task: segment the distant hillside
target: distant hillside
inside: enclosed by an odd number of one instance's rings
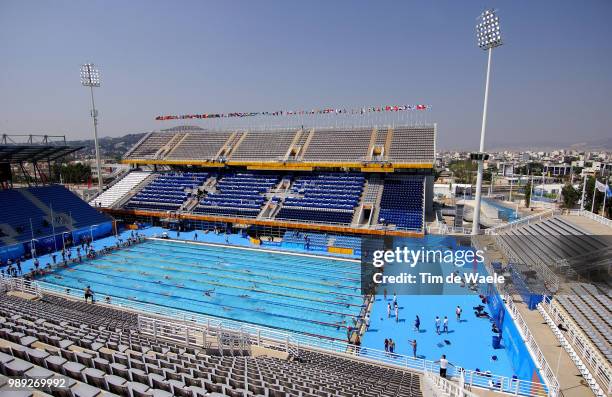
[[[120,137],[104,137],[99,139],[100,150],[102,158],[108,158],[119,159],[146,134],[144,133],[138,133],[134,134],[130,134]],[[94,139],[89,140],[77,140],[67,142],[71,145],[85,146],[86,147],[77,153],[77,158],[90,158],[95,156],[95,150]]]

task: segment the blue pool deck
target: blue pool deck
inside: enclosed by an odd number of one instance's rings
[[[430,296],[418,295],[398,296],[399,312],[399,321],[398,323],[392,310],[390,319],[387,315],[387,302],[392,304],[393,298],[389,296],[386,302],[382,296],[377,296],[371,312],[369,329],[362,338],[362,347],[383,350],[385,337],[395,340],[395,353],[414,356],[409,340],[417,340],[417,358],[436,361],[444,354],[451,363],[469,370],[491,371],[491,373],[510,377],[518,373],[513,368],[505,349],[493,349],[491,325],[488,319],[476,318],[471,308],[481,303],[477,295]],[[435,328],[435,315],[443,319],[446,315],[449,320],[449,332],[438,335]],[[463,310],[461,322],[456,322],[455,309],[458,304]],[[414,328],[414,321],[418,314],[421,321],[419,334]],[[497,360],[492,360],[492,356],[497,356]],[[525,375],[529,381],[531,376]]]

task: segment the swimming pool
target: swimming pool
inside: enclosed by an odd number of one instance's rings
[[[510,222],[519,219],[519,215],[516,209],[509,207],[491,199],[483,199],[483,201],[497,209],[499,213],[499,218],[505,221]]]
[[[75,290],[91,285],[99,301],[107,295],[154,304],[291,331],[330,338],[346,340],[346,329],[361,312],[363,299],[360,293],[360,264],[355,261],[241,248],[158,240],[149,240],[144,242],[80,264],[56,271],[44,277],[43,281]]]

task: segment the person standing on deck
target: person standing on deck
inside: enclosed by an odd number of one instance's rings
[[[435,324],[436,332],[439,336],[440,334],[440,319],[437,315],[435,319]]]
[[[413,357],[416,358],[417,358],[417,343],[416,339],[412,340],[409,340],[409,342],[412,347],[413,353]]]
[[[93,299],[94,293],[91,289],[89,285],[84,289],[84,294],[85,302],[87,303],[89,298],[90,299],[93,304]]]

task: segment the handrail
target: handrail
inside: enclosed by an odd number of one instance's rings
[[[612,228],[612,220],[606,218],[602,216],[586,210],[581,209],[581,210],[574,211],[570,211],[570,215],[576,215],[585,217],[602,224],[603,225]]]
[[[16,291],[33,295],[37,297],[42,297],[42,293],[38,282],[34,281],[27,280],[23,278],[13,277],[7,277],[3,275],[0,275],[0,291]]]
[[[287,341],[290,350],[293,346],[297,348],[306,347],[348,356],[363,361],[377,362],[423,373],[427,368],[436,371],[440,368],[432,361],[394,353],[351,345],[343,341],[295,333],[287,333],[265,327],[252,325],[228,319],[221,319],[214,317],[167,307],[125,299],[112,297],[110,306],[116,306],[133,311],[146,312],[158,315],[174,321],[189,321],[199,324],[218,324],[223,323],[223,328],[238,331],[243,331],[251,335],[251,339],[258,337],[264,339],[280,341]],[[505,376],[481,373],[457,367],[448,371],[449,376],[458,375],[461,371],[465,377],[467,385],[492,390],[526,396],[530,396],[534,394],[555,397],[553,390],[542,383],[515,379]],[[64,287],[44,282],[37,281],[41,289],[49,292],[73,299],[74,295],[67,294]]]
[[[489,235],[497,233],[501,231],[510,230],[515,228],[524,224],[529,224],[535,221],[540,221],[547,218],[554,216],[556,210],[549,210],[542,213],[532,215],[522,218],[516,220],[512,222],[505,224],[496,226],[485,230],[485,234]]]
[[[251,334],[244,328],[237,329],[224,327],[224,321],[208,321],[204,324],[191,320],[186,320],[180,321],[162,318],[157,318],[139,314],[138,317],[138,328],[143,333],[152,335],[156,337],[161,336],[169,339],[173,339],[185,344],[206,348],[209,344],[209,338],[216,338],[229,332],[234,334],[240,340],[250,345],[254,345],[284,351],[293,356],[299,356],[299,345],[288,337],[283,342],[276,339],[271,339],[267,336],[262,336],[261,331],[256,334]],[[219,346],[220,351],[223,346]]]
[[[573,320],[566,316],[553,302],[551,298],[545,297],[543,301],[538,304],[538,309],[555,335],[585,379],[593,391],[598,397],[607,395],[603,389],[607,389],[609,393],[612,389],[612,368],[607,360],[600,354],[598,350],[584,334],[578,329]],[[567,330],[564,335],[556,324],[561,323]],[[590,366],[593,371],[591,372],[584,363]]]
[[[548,386],[552,396],[556,396],[559,395],[559,383],[554,373],[550,367],[543,353],[539,347],[526,322],[515,305],[511,296],[507,295],[504,297],[505,305],[512,318],[516,324],[519,332],[527,348],[535,360],[539,368],[544,381]]]
[[[423,378],[425,386],[430,389],[432,397],[444,396],[453,397],[478,397],[478,395],[464,388],[463,385],[465,380],[464,376],[460,376],[458,384],[454,382],[437,375],[432,371],[426,370]],[[427,389],[424,395],[428,396]]]

